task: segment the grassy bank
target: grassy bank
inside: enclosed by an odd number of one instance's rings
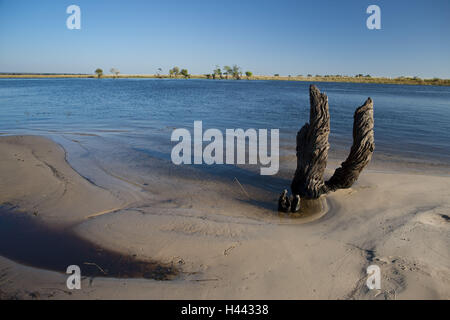
[[[426,79],[407,77],[392,78],[380,77],[359,77],[337,76],[313,76],[309,77],[303,76],[268,76],[259,75],[248,77],[243,76],[242,80],[267,80],[290,81],[324,82],[338,82],[361,83],[397,84],[418,85],[427,85],[450,86],[450,79],[442,79],[436,78],[430,79]],[[97,75],[85,74],[0,74],[0,78],[97,78]],[[116,77],[112,75],[103,75],[102,78],[110,79],[113,78],[163,78],[182,79],[182,76],[174,77],[176,76],[160,75],[144,75],[131,75],[123,74]],[[190,79],[207,79],[207,75],[191,75]]]

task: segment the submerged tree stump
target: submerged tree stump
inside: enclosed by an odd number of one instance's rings
[[[335,172],[331,178],[325,182],[323,177],[327,163],[329,145],[328,140],[330,129],[330,121],[328,101],[327,95],[320,92],[316,86],[310,85],[310,121],[303,126],[297,134],[296,143],[297,166],[291,186],[292,196],[288,198],[288,193],[285,189],[280,197],[278,204],[278,210],[284,212],[297,212],[300,208],[300,198],[317,199],[322,195],[341,188],[350,188],[358,178],[360,173],[370,161],[375,147],[373,129],[374,125],[373,114],[373,102],[369,97],[364,104],[355,111],[353,129],[353,144],[348,157]]]

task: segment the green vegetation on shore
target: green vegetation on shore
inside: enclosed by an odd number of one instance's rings
[[[101,68],[97,68],[95,71],[95,74],[96,72],[98,78],[101,78],[103,75],[103,70]]]
[[[103,71],[99,67],[94,74],[52,74],[48,73],[42,74],[0,73],[0,78],[107,78],[181,78],[226,80],[227,79],[242,79],[242,72],[239,67],[234,66],[224,72],[217,66],[212,74],[198,75],[190,75],[186,69],[181,70],[177,67],[170,70],[168,75],[158,74],[122,74],[114,73],[110,75],[103,74]],[[438,78],[428,79],[422,79],[418,77],[400,77],[394,78],[365,76],[361,74],[354,76],[326,75],[305,76],[301,75],[293,76],[275,76],[253,75],[251,71],[246,71],[245,74],[247,80],[266,80],[289,81],[326,82],[370,83],[389,84],[427,85],[450,86],[450,79],[442,79]]]

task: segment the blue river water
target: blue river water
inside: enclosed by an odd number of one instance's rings
[[[172,129],[181,127],[192,128],[194,120],[203,120],[203,129],[212,128],[224,129],[231,128],[280,129],[280,147],[295,148],[295,133],[309,118],[309,99],[308,88],[311,83],[290,81],[240,81],[159,79],[0,79],[0,134],[76,134],[119,137],[122,142],[133,144],[138,140],[141,147],[144,141],[159,147],[153,149],[165,156],[169,155],[173,144],[170,140]],[[348,149],[352,138],[353,112],[370,96],[374,101],[376,153],[424,161],[431,161],[446,164],[450,164],[450,87],[343,83],[316,83],[320,90],[329,96],[331,127],[330,142],[333,148]]]

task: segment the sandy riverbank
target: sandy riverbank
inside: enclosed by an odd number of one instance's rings
[[[347,299],[450,299],[450,177],[369,169],[362,174],[359,181],[352,189],[339,191],[326,197],[327,213],[316,221],[279,217],[274,211],[277,195],[241,180],[248,195],[243,195],[235,186],[218,179],[205,179],[204,175],[169,169],[159,169],[158,164],[148,163],[153,177],[144,183],[132,177],[119,177],[110,171],[103,173],[108,175],[114,188],[105,188],[83,178],[67,163],[64,148],[42,137],[0,137],[0,204],[14,206],[43,223],[59,228],[68,228],[81,237],[111,250],[172,264],[182,272],[175,280],[163,281],[137,279],[83,278],[81,290],[69,291],[65,286],[66,274],[21,265],[5,257],[0,257],[0,298],[80,299],[113,298],[164,299],[174,298],[201,299]],[[376,264],[381,268],[381,290],[368,290],[365,284],[367,265]]]

